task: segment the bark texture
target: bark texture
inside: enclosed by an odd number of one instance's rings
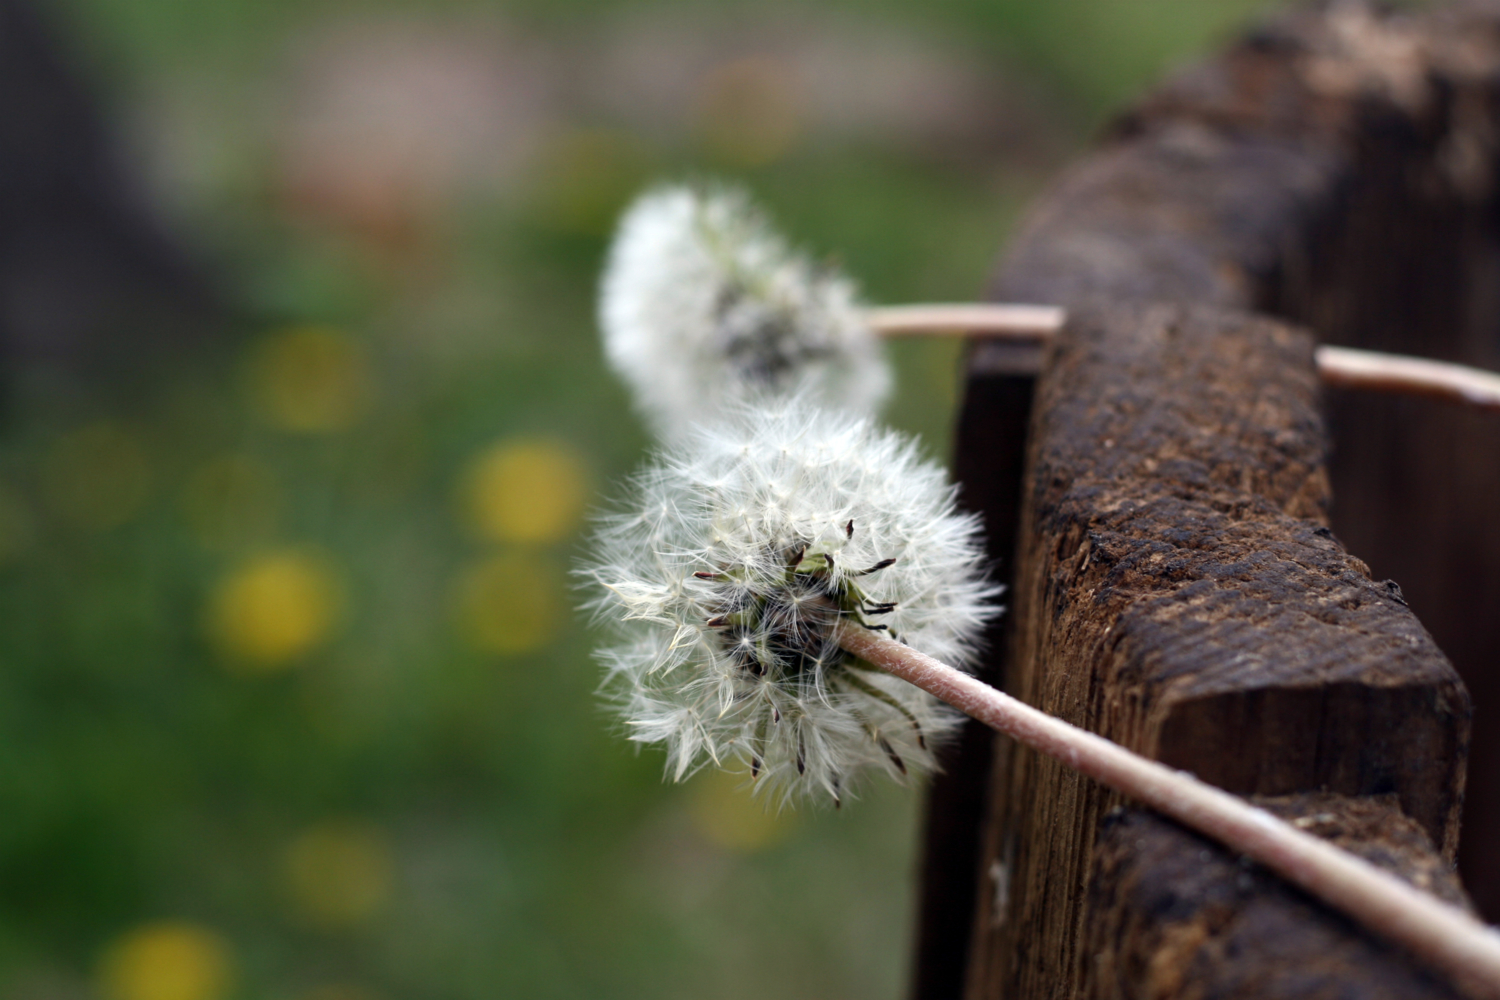
[[[1205,1000],[1228,997],[1296,997],[1335,1000],[1355,995],[1373,1000],[1461,996],[1439,979],[1411,965],[1350,922],[1327,914],[1311,899],[1222,850],[1216,844],[1152,814],[1129,810],[1106,817],[1095,860],[1086,939],[1089,955],[1086,996],[1107,1000],[1141,997],[1156,1000]],[[1259,800],[1260,805],[1460,906],[1466,901],[1451,870],[1438,858],[1421,828],[1404,815],[1392,797],[1354,798],[1317,793]]]
[[[1023,489],[1035,507],[1019,533],[1039,561],[1024,557],[1013,622],[1023,631],[991,658],[1009,689],[1038,699],[1072,697],[1079,711],[1128,743],[1243,791],[1390,795],[1447,858],[1457,846],[1460,871],[1482,914],[1500,920],[1500,728],[1482,723],[1500,711],[1500,420],[1435,403],[1332,392],[1318,406],[1301,334],[1252,319],[1255,313],[1297,323],[1321,341],[1500,367],[1500,3],[1489,0],[1422,11],[1385,11],[1352,1],[1313,5],[1254,30],[1222,54],[1175,77],[1120,118],[1096,151],[1063,175],[1029,214],[994,282],[994,298],[1092,308],[1056,356],[1069,371],[1134,365],[1131,378],[1085,384],[1049,378],[1034,410],[1033,466]],[[982,881],[973,903],[951,896],[954,909],[977,905],[971,951],[947,958],[966,970],[971,996],[986,996],[1042,961],[1043,939],[996,927],[994,871],[1011,881],[1009,919],[1022,898],[1020,853],[1076,844],[1052,891],[1076,919],[1094,869],[1086,857],[1103,804],[1058,775],[1022,836],[1015,783],[1039,779],[998,746],[982,857],[946,857]],[[964,430],[998,425],[995,387],[1014,377],[1013,349],[984,343],[971,352],[957,464],[973,497],[1006,497],[1009,463],[985,464],[996,443]],[[1185,416],[1183,400],[1212,386],[1262,400],[1257,411]],[[1436,647],[1444,649],[1471,688],[1476,719],[1461,841],[1456,820],[1463,787],[1466,702]],[[1071,956],[1053,952],[1044,962],[1063,979],[1006,995],[1063,996],[1082,975],[1078,938]],[[1226,363],[1245,377],[1213,376],[1191,339],[1217,331],[1235,343]],[[1018,527],[1004,503],[984,508],[998,555],[1011,551]],[[1193,636],[1220,666],[1203,673],[1162,666]],[[1062,646],[1092,640],[1098,649],[1041,666],[1037,634]],[[1197,463],[1183,490],[1122,478],[1124,440],[1140,476],[1173,478]],[[1078,626],[1094,605],[1118,608],[1113,629]],[[1112,385],[1119,411],[1106,413],[1089,394]],[[1305,677],[1273,676],[1289,650]],[[1221,463],[1200,449],[1211,437],[1229,450]],[[1305,381],[1305,398],[1288,409],[1289,384]],[[1174,419],[1180,441],[1151,437]],[[1150,327],[1177,331],[1152,349]],[[1060,408],[1079,438],[1059,436]],[[1421,772],[1447,775],[1420,792]],[[1051,525],[1051,551],[1031,534]],[[937,797],[929,826],[942,827]]]
[[[1447,857],[1456,846],[1470,708],[1460,680],[1407,606],[1334,538],[1327,524],[1326,436],[1320,414],[1310,336],[1281,322],[1220,309],[1153,304],[1077,305],[1038,382],[1022,516],[1014,608],[1016,641],[1009,688],[1030,703],[1233,792],[1266,795],[1325,790],[1349,797],[1388,795]],[[972,996],[1072,996],[1088,982],[1095,963],[1085,931],[1108,884],[1090,876],[1101,818],[1119,799],[1051,761],[1001,742],[984,868],[1008,882],[1004,895],[980,893],[969,979]]]

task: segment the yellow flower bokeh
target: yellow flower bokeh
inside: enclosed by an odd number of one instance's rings
[[[209,600],[206,625],[212,642],[231,664],[253,671],[268,672],[285,668],[326,639],[339,616],[339,589],[331,571],[322,559],[300,550],[288,549],[260,555],[239,565],[221,580]]]
[[[745,775],[709,768],[694,777],[689,787],[689,813],[696,831],[713,845],[737,853],[750,853],[772,846],[785,838],[795,824],[795,814],[784,810],[779,811],[764,798],[754,796]]]
[[[379,828],[361,821],[335,820],[317,824],[297,836],[288,846],[284,860],[284,872],[289,898],[299,919],[321,929],[340,929],[356,926],[377,917],[388,906],[391,895],[393,861],[387,838]]]
[[[366,351],[359,342],[336,328],[300,325],[266,335],[254,345],[248,360],[247,374],[249,395],[255,411],[271,425],[284,430],[307,433],[324,433],[344,430],[356,424],[367,413],[373,392],[373,380]]]
[[[484,539],[502,542],[544,544],[563,540],[578,528],[585,506],[588,477],[583,461],[574,450],[558,442],[519,439],[503,441],[480,453],[470,464],[463,477],[460,489],[461,512],[468,526]]]
[[[274,531],[280,507],[280,496],[274,472],[263,462],[251,456],[230,453],[211,460],[198,468],[189,479],[181,498],[182,512],[195,539],[207,549],[221,551],[264,539]]]
[[[111,421],[98,421],[72,431],[58,440],[46,457],[41,471],[44,494],[52,506],[64,519],[84,528],[99,530],[113,528],[129,520],[140,510],[150,491],[151,473],[145,449],[138,435]]]
[[[228,994],[231,978],[231,960],[229,946],[219,935],[203,927],[186,922],[164,921],[138,927],[114,942],[106,951],[100,972],[100,992],[106,1000],[218,1000]]]
[[[566,601],[562,573],[553,561],[528,552],[520,551],[495,555],[474,566],[460,579],[456,596],[456,609],[461,630],[478,649],[503,655],[517,655],[541,648],[554,639],[564,617]]]

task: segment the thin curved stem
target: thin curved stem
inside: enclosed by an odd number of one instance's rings
[[[1316,348],[1315,359],[1319,373],[1326,384],[1342,387],[1431,396],[1500,412],[1500,374],[1457,364],[1348,348],[1324,345]]]
[[[1047,714],[896,641],[848,624],[840,626],[837,639],[847,651],[917,686],[989,726],[1095,780],[1213,838],[1269,868],[1430,965],[1446,972],[1464,992],[1490,1000],[1500,997],[1500,934],[1461,910],[1319,838],[1299,830],[1238,797],[1127,750],[1110,741]]]
[[[943,335],[961,333],[1026,340],[1040,340],[1060,329],[1065,319],[1065,309],[1055,306],[976,303],[921,304],[873,308],[866,311],[865,316],[872,329],[882,336],[921,335]]]
[[[1434,397],[1490,410],[1500,410],[1500,374],[1473,367],[1413,357],[1324,345],[1316,348],[1315,361],[1319,375],[1326,384],[1339,387]],[[865,313],[873,331],[884,336],[965,334],[976,337],[1040,343],[1059,330],[1067,318],[1063,308],[1051,306],[973,303],[969,304],[926,304],[873,308]]]

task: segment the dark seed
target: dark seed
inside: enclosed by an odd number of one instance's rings
[[[781,717],[779,709],[773,706],[772,717],[773,724],[779,724]]]
[[[716,628],[728,625],[728,615],[722,615],[708,620],[706,623],[707,627]]]
[[[852,519],[846,524],[845,528],[846,538],[852,538],[854,527],[854,522]]]
[[[907,769],[902,759],[895,751],[889,742],[882,736],[877,736],[877,743],[900,772],[903,776],[907,774]]]
[[[895,557],[891,557],[880,561],[864,572],[868,573],[875,572],[888,567],[897,561]]]
[[[721,575],[715,572],[701,571],[697,571],[692,574],[695,578],[702,579],[718,579]]]
[[[752,779],[757,778],[761,767],[761,761],[759,757],[752,755],[751,764]]]

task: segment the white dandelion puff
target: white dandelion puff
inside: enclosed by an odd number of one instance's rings
[[[592,610],[612,626],[617,640],[599,655],[606,668],[605,689],[623,713],[632,740],[666,745],[668,774],[678,781],[708,762],[742,769],[773,795],[810,794],[838,801],[861,772],[874,768],[898,778],[933,768],[933,748],[962,718],[930,696],[842,650],[833,633],[842,622],[884,630],[934,657],[961,665],[973,655],[979,631],[996,613],[997,587],[986,581],[976,518],[958,512],[944,471],[919,456],[915,443],[853,414],[824,411],[799,398],[784,398],[760,409],[740,408],[667,449],[634,480],[632,500],[598,526],[593,558],[580,572],[590,582]]]
[[[833,268],[820,267],[792,250],[740,190],[679,185],[658,188],[643,195],[625,212],[611,248],[601,283],[599,318],[608,360],[634,391],[639,408],[660,437],[668,439],[748,398],[772,394],[801,394],[826,406],[869,416],[889,391],[890,374],[851,283]]]
[[[741,767],[773,794],[829,796],[836,803],[862,771],[882,768],[897,778],[933,766],[931,743],[951,731],[960,717],[939,698],[1019,742],[1245,854],[1469,987],[1500,992],[1500,936],[1464,911],[1220,789],[1035,709],[940,661],[963,665],[982,626],[997,612],[991,601],[999,589],[983,580],[975,519],[958,514],[941,471],[917,458],[912,443],[849,414],[826,414],[792,398],[759,415],[737,410],[717,429],[702,427],[638,475],[638,496],[599,526],[596,558],[580,571],[596,589],[591,605],[619,631],[617,643],[601,651],[607,689],[620,705],[633,740],[667,746],[667,774],[680,781],[707,763]]]

